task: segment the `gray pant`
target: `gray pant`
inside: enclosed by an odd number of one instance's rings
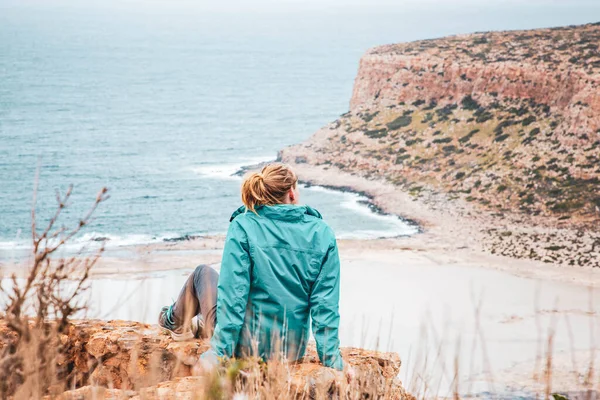
[[[193,317],[198,315],[202,317],[204,325],[201,336],[207,338],[211,338],[216,321],[217,287],[219,275],[217,271],[207,265],[199,265],[189,277],[183,287],[179,295],[177,300],[173,305],[172,315],[176,325],[184,325],[189,323]]]

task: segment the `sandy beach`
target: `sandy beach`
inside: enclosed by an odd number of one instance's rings
[[[421,233],[405,237],[364,240],[338,239],[342,260],[354,260],[362,256],[371,256],[391,262],[403,263],[409,262],[411,255],[420,254],[428,265],[442,267],[458,263],[465,263],[476,267],[502,271],[520,277],[548,280],[585,286],[598,286],[600,282],[600,271],[596,268],[585,266],[571,266],[496,255],[482,249],[486,237],[480,233],[482,226],[490,226],[497,221],[484,214],[473,214],[459,204],[442,204],[438,198],[428,204],[426,200],[414,198],[390,184],[357,177],[341,171],[333,171],[320,167],[296,165],[295,169],[306,183],[353,190],[370,195],[372,204],[382,212],[396,215],[419,224]],[[216,264],[220,262],[225,235],[216,235],[172,242],[164,242],[142,245],[109,247],[92,271],[92,276],[99,277],[144,272],[155,272],[181,269],[187,270],[201,264]],[[1,266],[5,274],[23,275],[28,260],[21,260],[14,262],[6,262]],[[515,222],[504,223],[514,230],[520,229]]]
[[[440,386],[440,394],[445,396],[456,358],[460,363],[460,374],[465,390],[478,393],[492,390],[525,391],[544,387],[543,379],[548,336],[553,335],[554,344],[551,352],[557,359],[555,390],[580,390],[585,387],[579,377],[584,376],[597,341],[592,332],[600,322],[598,313],[600,290],[587,285],[593,282],[589,276],[558,273],[541,278],[544,267],[528,261],[515,261],[511,269],[502,266],[508,261],[496,256],[471,254],[466,250],[455,252],[443,246],[412,238],[365,241],[340,241],[342,276],[340,311],[342,318],[340,337],[343,345],[396,351],[403,360],[402,380],[417,392],[420,382],[410,380],[425,374],[432,384]],[[188,275],[197,263],[218,261],[219,256],[199,247],[200,243],[195,241],[144,249],[137,260],[108,255],[96,271],[92,284],[90,317],[132,320],[155,323],[157,310],[174,299]]]

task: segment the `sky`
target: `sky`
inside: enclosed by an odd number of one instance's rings
[[[444,35],[452,33],[466,33],[477,31],[536,28],[588,23],[600,21],[600,0],[209,0],[0,0],[0,21],[3,13],[10,16],[20,13],[40,14],[44,18],[46,11],[58,11],[85,13],[101,13],[116,16],[146,17],[179,20],[210,16],[223,17],[222,23],[218,18],[213,21],[227,25],[249,25],[253,18],[280,16],[284,26],[290,21],[292,25],[302,24],[301,18],[309,19],[324,18],[323,24],[336,25],[344,15],[361,16],[365,26],[356,25],[357,29],[373,28],[389,29],[389,24],[412,26],[431,25],[431,35]],[[435,25],[444,25],[451,29],[435,29]],[[228,22],[227,17],[235,18]],[[260,25],[252,28],[260,29]]]
[[[66,6],[83,8],[90,7],[99,7],[117,9],[135,9],[139,11],[160,10],[174,10],[178,9],[224,11],[233,13],[238,11],[251,12],[306,10],[341,10],[382,8],[400,10],[406,7],[413,8],[434,7],[438,8],[475,7],[481,8],[498,7],[518,7],[523,5],[534,6],[548,6],[553,7],[562,6],[572,8],[591,7],[598,6],[599,0],[209,0],[68,0],[0,0],[0,6],[30,5],[43,6]]]
[[[453,23],[447,19],[469,19],[472,23],[464,25],[480,26],[485,30],[534,28],[600,21],[600,0],[209,0],[0,0],[0,13],[15,10],[31,13],[42,13],[46,10],[60,10],[80,12],[103,12],[116,14],[131,14],[139,16],[184,17],[216,15],[249,18],[255,16],[272,15],[293,16],[307,15],[311,17],[318,15],[330,17],[334,25],[338,16],[356,14],[372,17],[367,23],[376,23],[377,15],[398,17],[397,24],[409,24],[417,18],[433,25],[438,22]],[[458,33],[467,33],[469,29],[462,30],[457,22]],[[497,12],[498,18],[489,18]],[[478,24],[477,18],[486,19]]]

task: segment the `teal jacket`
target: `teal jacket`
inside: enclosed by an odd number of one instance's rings
[[[319,212],[307,206],[281,205],[257,207],[257,215],[241,207],[232,215],[224,249],[218,286],[217,307],[217,322],[211,342],[212,356],[223,357],[259,356],[266,360],[282,351],[289,361],[300,360],[304,355],[309,334],[310,319],[320,361],[326,366],[342,370],[343,363],[339,348],[338,330],[339,326],[339,311],[340,263],[334,233],[323,220]]]

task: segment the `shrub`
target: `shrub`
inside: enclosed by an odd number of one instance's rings
[[[509,112],[518,116],[522,116],[528,113],[529,111],[527,107],[523,106],[518,109],[514,107],[509,108]]]
[[[362,117],[363,121],[368,122],[370,122],[373,118],[379,114],[379,111],[376,111],[371,114],[365,112]]]
[[[469,96],[466,96],[462,99],[461,104],[462,108],[466,110],[476,110],[480,108],[480,107],[479,103],[475,100],[473,99],[471,95],[467,95]]]
[[[480,109],[481,111],[482,112],[477,112],[475,113],[476,117],[476,122],[479,123],[484,123],[488,121],[489,120],[493,119],[493,114],[487,111],[484,111]]]
[[[535,202],[535,198],[533,194],[528,194],[527,197],[521,200],[521,204],[528,204],[530,205],[534,203]]]
[[[384,137],[388,135],[388,133],[387,129],[383,128],[382,129],[374,130],[370,130],[365,132],[365,135],[370,138],[375,139]]]
[[[522,123],[523,126],[527,126],[536,121],[536,117],[534,116],[529,116],[523,120]]]
[[[396,159],[395,164],[402,164],[404,160],[411,158],[409,154],[404,154],[399,156]]]
[[[391,122],[387,124],[387,128],[390,130],[395,130],[408,126],[412,123],[412,117],[409,115],[404,115],[397,118]]]
[[[444,121],[449,119],[449,116],[453,114],[453,110],[455,110],[458,106],[455,104],[450,104],[448,105],[447,105],[442,108],[436,110],[436,114],[438,115],[440,121]]]
[[[418,138],[416,139],[409,139],[405,141],[405,143],[407,146],[411,146],[417,143],[422,142],[422,139]]]
[[[452,138],[445,137],[443,138],[438,138],[433,140],[433,143],[450,143],[452,140]]]
[[[437,108],[437,104],[436,100],[431,100],[428,106],[422,109],[425,110],[433,110],[436,106]]]
[[[528,145],[534,141],[534,137],[533,136],[529,136],[523,140],[522,143],[524,145]]]
[[[474,135],[480,131],[479,129],[474,129],[466,135],[460,138],[459,141],[460,143],[464,143],[470,141],[470,140]]]
[[[503,134],[496,137],[495,136],[494,142],[502,142],[507,139],[510,135],[508,134]]]
[[[558,203],[552,207],[551,208],[552,211],[560,213],[565,212],[571,211],[583,207],[583,203],[579,202],[567,201],[559,203]]]

